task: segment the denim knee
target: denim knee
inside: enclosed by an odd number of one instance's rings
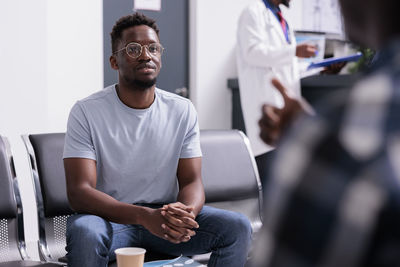
[[[215,234],[213,244],[211,248],[213,252],[210,258],[209,266],[244,266],[246,262],[251,243],[252,229],[249,219],[241,213],[213,208],[205,206],[204,211],[202,211],[206,218],[202,223],[206,222],[205,226],[207,231],[211,231]],[[201,228],[202,224],[199,223]]]
[[[96,254],[106,256],[108,255],[108,251],[111,243],[111,233],[112,231],[109,222],[100,217],[93,215],[74,215],[68,218],[67,225],[67,249],[68,253],[90,253],[90,249]]]
[[[238,213],[236,213],[236,216],[233,216],[232,220],[229,227],[233,234],[234,232],[236,237],[236,238],[245,243],[250,244],[251,240],[252,233],[252,229],[251,224],[249,220],[245,215]]]
[[[222,239],[229,243],[240,243],[245,246],[249,246],[251,242],[252,233],[252,229],[251,224],[248,218],[244,215],[240,213],[224,210],[220,210],[217,214],[216,220],[213,222],[214,226],[218,228],[218,233],[221,235]]]

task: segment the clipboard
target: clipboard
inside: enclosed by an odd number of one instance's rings
[[[311,63],[308,67],[307,70],[313,69],[316,68],[325,67],[336,63],[345,62],[352,62],[357,61],[361,58],[363,54],[360,52],[357,53],[352,55],[341,57],[330,58],[320,61]]]

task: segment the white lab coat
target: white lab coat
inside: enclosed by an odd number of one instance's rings
[[[288,44],[285,37],[279,21],[269,8],[268,10],[262,0],[259,0],[249,5],[242,13],[239,20],[237,36],[237,63],[241,103],[246,129],[253,151],[256,156],[267,152],[273,148],[268,146],[260,139],[258,121],[262,115],[261,110],[262,104],[266,103],[278,107],[283,107],[283,99],[277,90],[271,85],[271,79],[274,77],[278,78],[288,89],[293,96],[300,96],[300,82],[298,60],[295,55],[296,51],[296,44],[294,34],[290,23],[288,21],[291,44]]]

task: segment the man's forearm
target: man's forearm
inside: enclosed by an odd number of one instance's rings
[[[69,200],[71,205],[74,210],[80,213],[86,213],[96,215],[113,222],[124,224],[142,224],[140,219],[145,211],[145,208],[126,203],[121,202],[106,194],[94,188],[88,187],[83,189],[75,190],[74,189],[75,193],[68,193]]]
[[[193,212],[196,217],[199,212],[200,212],[204,204],[205,200],[204,190],[203,187],[202,183],[198,182],[194,182],[196,183],[191,183],[181,187],[178,196],[178,201],[188,206],[194,207],[193,208]]]
[[[85,192],[81,191],[82,197],[76,198],[74,201],[81,203],[79,205],[75,205],[74,208],[79,212],[93,214],[101,217],[109,221],[122,224],[140,224],[153,234],[159,237],[167,240],[173,243],[178,243],[188,241],[189,239],[174,229],[165,228],[161,227],[167,223],[166,219],[161,214],[161,209],[154,209],[146,207],[143,207],[121,202],[104,193],[92,188],[88,188]]]

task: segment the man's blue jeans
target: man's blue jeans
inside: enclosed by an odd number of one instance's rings
[[[93,215],[80,214],[69,217],[67,224],[67,250],[68,266],[73,267],[103,267],[108,266],[108,262],[115,259],[114,250],[121,247],[142,247],[148,250],[178,256],[182,254],[188,256],[212,252],[208,265],[212,267],[216,266],[227,267],[243,267],[246,261],[251,241],[252,230],[248,218],[239,213],[218,209],[212,207],[204,206],[202,210],[198,215],[196,219],[200,227],[196,231],[196,235],[192,237],[190,241],[178,244],[174,244],[153,235],[143,227],[139,225],[127,225],[114,223],[107,221],[100,217]]]

